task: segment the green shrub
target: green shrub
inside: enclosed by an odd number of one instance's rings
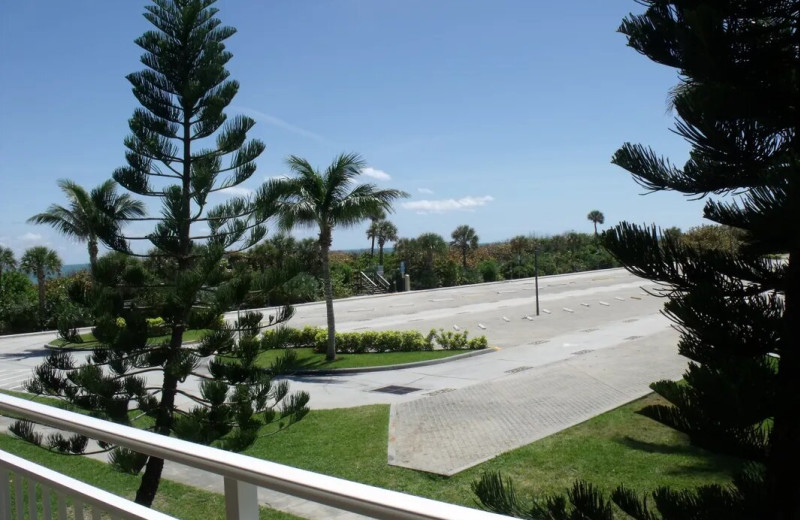
[[[78,335],[78,328],[75,324],[76,320],[74,316],[70,314],[63,314],[58,317],[58,337],[69,343],[83,343],[83,339],[79,333]]]
[[[403,352],[433,350],[435,346],[448,350],[487,348],[488,342],[485,336],[468,339],[468,332],[449,332],[442,330],[431,329],[426,337],[416,330],[400,331],[336,332],[337,352],[342,353],[356,354],[374,352]],[[312,347],[316,353],[324,353],[327,348],[327,329],[307,326],[301,329],[291,328],[274,329],[265,331],[260,341],[262,349]],[[281,334],[280,341],[275,335]]]
[[[165,320],[159,316],[155,318],[147,318],[146,321],[148,334],[152,336],[159,336],[163,335],[167,333],[167,329]]]
[[[478,264],[477,268],[484,282],[491,282],[501,280],[500,267],[497,261],[492,259],[482,261]]]

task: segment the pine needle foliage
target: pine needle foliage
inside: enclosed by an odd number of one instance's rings
[[[681,333],[679,352],[691,360],[683,382],[661,381],[651,385],[670,405],[649,407],[644,414],[688,434],[693,444],[749,459],[754,466],[726,486],[706,486],[693,490],[658,489],[647,497],[637,495],[631,488],[619,487],[610,498],[627,516],[642,520],[671,519],[764,519],[787,520],[800,518],[800,412],[800,194],[800,0],[639,0],[645,13],[627,16],[620,28],[630,46],[654,62],[677,69],[681,83],[669,93],[676,118],[675,130],[691,147],[689,158],[681,168],[644,145],[627,143],[614,154],[612,162],[631,173],[635,181],[650,192],[675,191],[693,199],[706,199],[704,218],[735,231],[736,247],[708,247],[652,227],[623,222],[601,236],[602,243],[630,272],[661,284],[658,294],[668,297],[663,311]],[[489,486],[481,500],[490,506],[504,489]],[[590,506],[591,513],[579,518],[604,518],[603,507]],[[558,500],[579,507],[571,496]]]
[[[663,294],[669,297],[664,311],[681,333],[679,352],[691,360],[682,384],[662,380],[652,387],[672,405],[649,408],[645,414],[687,433],[696,445],[745,457],[764,464],[763,486],[769,496],[759,517],[781,519],[800,518],[800,473],[800,452],[795,448],[800,436],[800,314],[800,115],[796,102],[800,97],[800,2],[795,0],[717,1],[688,1],[647,0],[645,14],[627,17],[620,28],[630,46],[655,62],[678,69],[682,82],[670,95],[676,118],[675,132],[691,145],[689,160],[680,168],[643,145],[627,143],[614,155],[612,162],[630,172],[638,183],[650,191],[675,191],[692,198],[707,198],[703,217],[717,224],[736,229],[741,242],[738,248],[707,249],[659,232],[657,228],[623,223],[603,235],[605,246],[631,272],[663,284]],[[727,490],[698,499],[718,503],[720,516],[733,515],[741,500],[725,498]],[[676,492],[668,496],[692,510],[692,503]]]
[[[230,324],[220,317],[254,291],[282,291],[286,280],[297,274],[284,267],[249,273],[229,267],[229,254],[247,249],[266,236],[265,222],[273,215],[259,202],[263,189],[250,196],[236,196],[212,207],[212,195],[247,181],[256,172],[255,160],[264,149],[264,143],[246,137],[255,122],[246,116],[227,117],[224,111],[239,90],[225,67],[232,56],[224,44],[236,31],[221,24],[212,0],[151,0],[143,15],[154,27],[137,39],[145,69],[127,77],[140,104],[129,121],[131,135],[125,139],[127,165],[113,172],[114,180],[132,194],[161,201],[161,214],[123,219],[154,224],[153,231],[143,236],[122,236],[120,226],[107,226],[100,238],[117,252],[97,260],[93,298],[97,318],[93,333],[101,345],[84,361],[64,352],[53,352],[28,384],[30,391],[56,396],[114,422],[143,426],[155,432],[237,451],[253,442],[260,427],[268,422],[285,427],[305,415],[308,394],[289,394],[288,383],[271,381],[276,371],[255,366],[263,315],[246,311]],[[164,460],[101,444],[101,449],[113,451],[111,462],[118,468],[143,476],[134,500],[149,507],[158,489]],[[15,431],[24,438],[60,452],[81,453],[88,444],[79,438],[43,438],[25,425]],[[198,344],[183,345],[183,335],[187,329],[206,329],[210,331]],[[269,317],[269,325],[276,326],[292,316],[288,306]],[[134,253],[133,241],[148,242],[154,247],[148,255]],[[150,270],[135,257],[147,256]],[[150,337],[165,335],[169,339],[153,342]]]

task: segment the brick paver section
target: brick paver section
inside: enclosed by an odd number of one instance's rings
[[[582,354],[558,363],[527,369],[505,378],[415,400],[392,405],[389,436],[389,464],[444,475],[451,475],[515,448],[523,446],[650,393],[649,383],[662,379],[679,379],[686,367],[686,360],[677,355],[675,346],[657,342],[652,337],[631,341],[617,347]]]

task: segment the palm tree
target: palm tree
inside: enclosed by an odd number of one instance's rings
[[[433,271],[434,265],[434,258],[435,254],[445,252],[447,249],[447,245],[444,239],[439,235],[435,233],[422,233],[416,240],[416,245],[423,253],[426,259],[426,266],[429,271]]]
[[[1,285],[3,272],[4,270],[8,269],[12,270],[16,268],[16,260],[13,251],[10,249],[0,245],[0,288],[3,286]]]
[[[45,313],[46,283],[46,277],[60,274],[62,263],[60,259],[55,251],[44,246],[36,246],[25,251],[21,259],[20,264],[21,270],[32,275],[36,276],[38,286],[39,308],[39,317],[40,323],[43,322]]]
[[[50,225],[62,234],[80,242],[87,242],[91,269],[94,274],[97,260],[99,237],[109,234],[118,234],[120,224],[127,219],[144,216],[145,212],[143,202],[133,199],[129,194],[117,195],[116,190],[117,183],[112,180],[107,180],[89,193],[81,186],[69,180],[59,180],[58,184],[70,203],[68,207],[52,204],[45,212],[32,216],[27,222]]]
[[[375,236],[376,236],[379,248],[379,265],[383,265],[383,256],[384,246],[388,240],[389,241],[393,242],[398,240],[397,227],[391,222],[385,219],[375,222],[371,227],[375,226]]]
[[[451,237],[453,239],[450,246],[455,247],[461,251],[463,268],[467,269],[467,264],[466,260],[468,251],[476,249],[478,245],[479,238],[474,229],[467,225],[460,225],[452,232]]]
[[[265,211],[273,211],[278,217],[280,226],[287,230],[297,226],[313,227],[319,229],[318,242],[321,257],[327,316],[328,333],[327,360],[335,360],[335,328],[329,254],[332,243],[332,232],[335,227],[351,227],[374,215],[378,210],[391,211],[391,203],[398,198],[409,196],[404,192],[394,189],[379,190],[373,184],[355,184],[355,180],[366,163],[356,154],[342,154],[322,173],[316,170],[303,158],[290,155],[288,162],[290,169],[296,176],[288,179],[272,179],[258,196]]]
[[[383,209],[379,208],[376,211],[368,216],[371,222],[366,234],[368,239],[371,239],[370,258],[374,257],[374,251],[375,243],[377,236],[374,231],[375,231],[374,227],[377,222],[385,219],[387,215]]]
[[[587,215],[587,219],[593,222],[594,226],[594,233],[597,237],[597,225],[600,224],[602,225],[604,222],[604,216],[602,212],[598,210],[593,210]]]

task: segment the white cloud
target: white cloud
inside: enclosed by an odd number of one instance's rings
[[[37,242],[42,240],[42,235],[30,232],[29,232],[18,237],[21,241],[28,242]]]
[[[255,119],[290,132],[316,141],[322,144],[329,144],[328,140],[318,134],[292,124],[272,115],[253,109],[246,107],[232,107],[249,115]]]
[[[418,188],[417,191],[418,192],[422,194],[433,194],[434,192],[433,190],[426,188]]]
[[[290,177],[288,175],[284,174],[277,174],[279,175],[266,176],[264,179],[265,181],[289,179]]]
[[[370,167],[366,167],[361,170],[361,174],[368,177],[383,181],[387,181],[391,179],[390,175],[384,171]]]
[[[457,199],[424,200],[405,202],[400,205],[405,209],[416,210],[418,213],[423,214],[428,212],[439,213],[448,211],[465,210],[471,210],[477,207],[484,206],[489,202],[494,201],[493,197],[488,195],[477,197],[468,196]]]
[[[250,188],[239,186],[234,186],[227,188],[217,192],[224,195],[232,196],[241,197],[246,197],[251,195],[255,192]]]

